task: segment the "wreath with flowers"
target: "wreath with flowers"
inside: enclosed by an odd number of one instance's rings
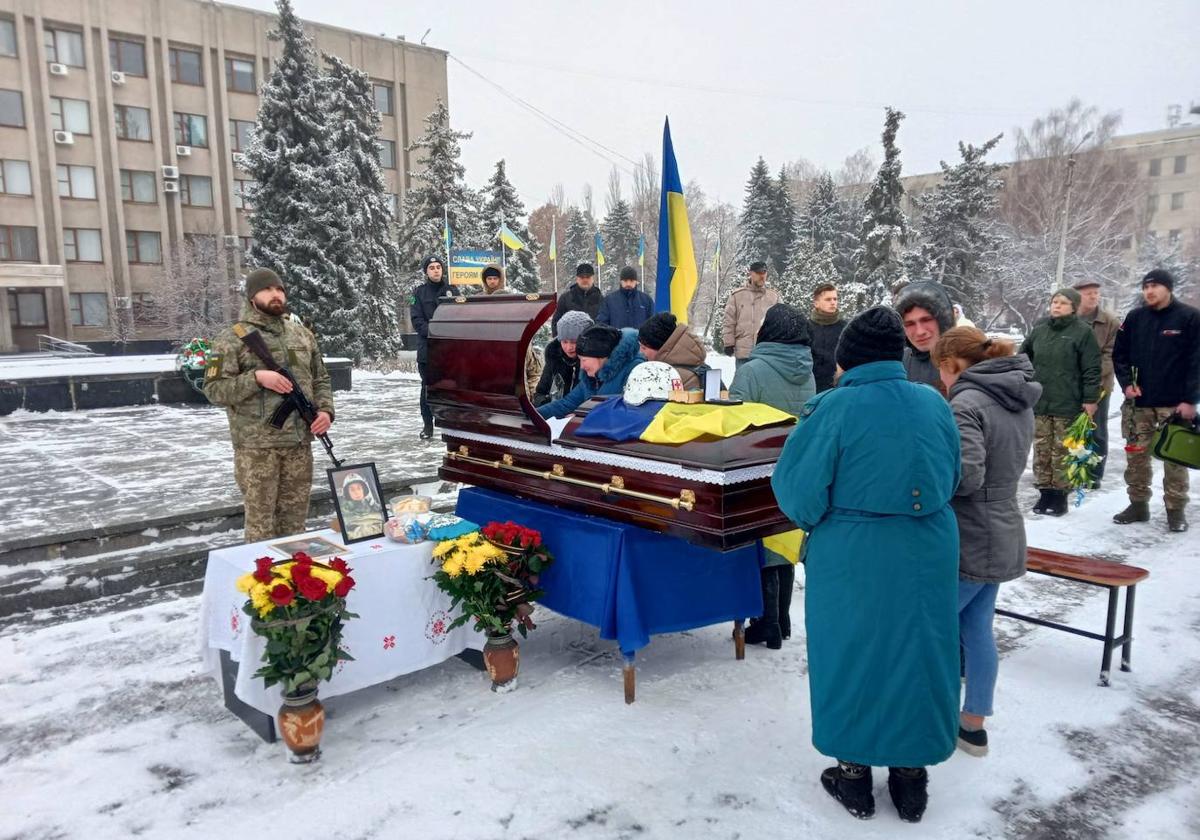
[[[248,596],[242,610],[250,617],[253,631],[267,641],[262,660],[264,664],[254,675],[263,678],[267,687],[282,682],[287,695],[311,689],[318,681],[329,679],[339,661],[350,661],[354,658],[340,645],[344,621],[359,617],[346,609],[346,597],[355,585],[350,568],[340,557],[326,565],[315,561],[307,554],[300,552],[281,562],[270,557],[257,558],[255,570],[238,579],[236,588]]]

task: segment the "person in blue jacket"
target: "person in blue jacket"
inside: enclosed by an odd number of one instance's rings
[[[821,774],[822,786],[854,816],[866,819],[874,814],[871,766],[889,766],[888,791],[903,821],[919,822],[927,805],[927,766],[945,761],[954,751],[958,732],[959,670],[958,576],[959,534],[951,501],[960,479],[960,441],[950,407],[936,390],[908,381],[902,362],[906,338],[899,316],[887,307],[874,307],[857,316],[844,330],[835,353],[843,373],[837,387],[808,400],[776,466],[771,483],[780,509],[800,528],[808,532],[805,595],[806,627],[814,747],[838,762]]]
[[[634,329],[617,329],[608,325],[596,324],[584,331],[577,340],[576,353],[580,361],[581,376],[575,387],[561,398],[537,408],[542,417],[557,418],[573,413],[583,402],[596,395],[618,395],[622,393],[627,378],[634,367],[645,360],[639,351],[638,332]]]
[[[648,319],[655,314],[654,301],[648,294],[638,289],[638,273],[635,268],[627,266],[621,269],[619,277],[619,288],[606,295],[596,316],[596,323],[609,325],[620,329],[629,328],[638,329]]]

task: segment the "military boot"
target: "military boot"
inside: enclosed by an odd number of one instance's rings
[[[1146,522],[1150,520],[1150,515],[1148,502],[1144,501],[1131,501],[1129,505],[1122,511],[1113,517],[1113,522],[1117,524],[1128,524],[1138,522]]]
[[[1167,513],[1169,531],[1174,532],[1186,532],[1188,529],[1188,524],[1183,509],[1172,510],[1168,508]]]
[[[1053,491],[1049,489],[1039,489],[1040,496],[1031,511],[1036,514],[1044,514],[1048,512],[1050,495]]]
[[[1069,509],[1068,498],[1068,492],[1065,490],[1050,490],[1048,503],[1045,513],[1052,516],[1059,517],[1067,514]]]

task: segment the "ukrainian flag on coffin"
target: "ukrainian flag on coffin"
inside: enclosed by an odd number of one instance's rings
[[[705,436],[725,438],[737,435],[749,428],[772,425],[793,419],[792,415],[762,403],[744,403],[737,405],[687,404],[650,400],[639,406],[629,405],[621,396],[608,399],[587,414],[576,433],[581,436],[603,437],[615,441],[639,440],[661,444],[682,444]]]
[[[698,284],[698,277],[693,244],[680,177],[671,139],[668,118],[664,125],[662,187],[656,280],[656,310],[673,312],[679,323],[688,324],[688,308]]]

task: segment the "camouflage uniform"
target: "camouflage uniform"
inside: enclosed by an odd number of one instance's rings
[[[1044,489],[1069,490],[1070,486],[1066,479],[1062,461],[1067,452],[1062,442],[1073,419],[1047,415],[1035,415],[1035,425],[1033,469],[1036,488]]]
[[[1129,444],[1145,448],[1140,452],[1127,452],[1127,463],[1125,477],[1130,502],[1148,502],[1152,496],[1151,482],[1152,478],[1151,451],[1153,434],[1157,426],[1174,412],[1175,408],[1163,407],[1140,407],[1132,408],[1127,400],[1122,407],[1122,428]],[[1165,506],[1168,510],[1183,510],[1188,502],[1189,477],[1187,467],[1163,461],[1164,472],[1163,483]]]
[[[215,338],[206,371],[204,393],[211,403],[226,407],[234,450],[234,476],[244,497],[245,539],[248,543],[290,535],[303,531],[308,512],[313,466],[311,446],[314,437],[297,412],[292,414],[282,429],[275,429],[267,423],[284,396],[260,386],[255,379],[255,372],[265,367],[245,346],[230,327]],[[259,331],[276,362],[290,369],[304,392],[319,409],[334,417],[330,379],[313,334],[306,328],[285,318],[268,315],[245,303],[238,323]]]

